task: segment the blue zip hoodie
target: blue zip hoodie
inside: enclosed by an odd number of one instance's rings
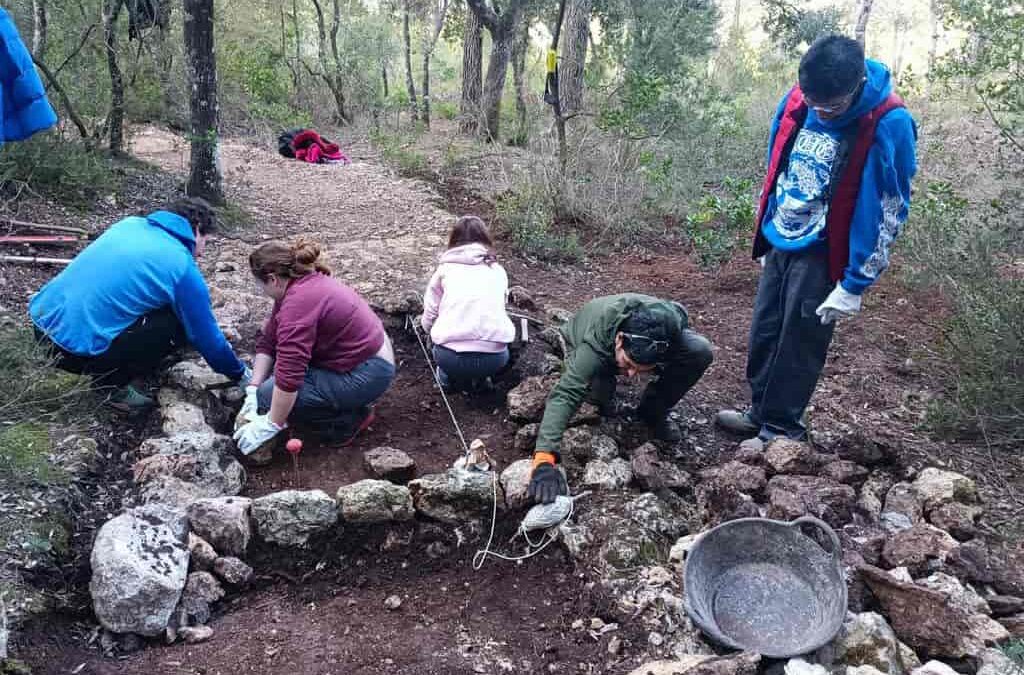
[[[37,132],[54,126],[58,118],[46,97],[45,90],[37,73],[30,54],[22,41],[15,25],[7,11],[0,7],[0,110],[2,114],[0,121],[0,142],[23,140]]]
[[[788,251],[800,250],[824,239],[831,187],[837,180],[853,141],[857,119],[881,103],[892,91],[891,74],[885,65],[870,59],[866,61],[867,80],[860,96],[850,109],[835,119],[822,121],[811,108],[793,145],[785,172],[779,176],[774,194],[769,196],[762,228],[763,234],[773,247]],[[867,157],[851,223],[849,260],[841,283],[848,292],[859,295],[875,281],[888,265],[891,245],[907,219],[911,195],[910,182],[916,171],[916,125],[905,108],[889,111],[877,124],[875,139]],[[771,129],[768,148],[770,154],[789,93],[779,104]]]
[[[209,292],[193,256],[195,238],[188,220],[172,212],[157,211],[145,217],[128,217],[116,223],[80,253],[65,270],[45,285],[29,302],[29,312],[34,324],[64,350],[82,356],[94,356],[105,352],[116,337],[140,317],[159,308],[170,306],[183,325],[189,340],[215,371],[233,379],[241,378],[244,368],[221,332],[212,312]]]

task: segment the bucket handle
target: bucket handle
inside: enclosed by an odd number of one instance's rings
[[[833,529],[827,524],[818,518],[808,515],[804,515],[788,523],[788,526],[798,528],[803,524],[811,525],[824,533],[831,543],[831,551],[825,551],[838,560],[842,555],[840,542],[839,538]]]

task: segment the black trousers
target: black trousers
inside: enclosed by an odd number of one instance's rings
[[[169,306],[151,312],[139,318],[114,339],[105,352],[92,356],[82,356],[67,351],[57,345],[37,328],[36,333],[38,339],[51,345],[56,359],[55,366],[68,372],[92,375],[98,383],[119,386],[125,385],[135,378],[147,375],[157,370],[162,360],[175,350],[187,345],[187,337],[181,323]]]
[[[703,336],[687,328],[683,332],[680,348],[668,355],[667,361],[655,370],[656,377],[649,382],[642,395],[636,414],[647,423],[655,423],[665,418],[671,408],[696,384],[713,361],[712,344]],[[598,406],[611,402],[615,392],[617,372],[614,367],[603,371],[591,381],[587,399]]]
[[[831,292],[834,283],[829,279],[827,253],[823,245],[802,251],[788,252],[773,249],[767,254],[757,293],[750,333],[747,369],[746,373],[752,392],[751,418],[762,425],[760,436],[766,439],[781,435],[798,440],[805,440],[807,431],[802,418],[824,366],[835,324],[822,325],[815,311]]]

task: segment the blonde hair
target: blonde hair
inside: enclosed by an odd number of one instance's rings
[[[310,240],[301,239],[292,244],[279,241],[271,241],[260,245],[250,254],[249,261],[252,274],[263,281],[272,273],[280,278],[295,279],[316,272],[331,275],[331,270],[321,259],[321,252],[319,246]]]

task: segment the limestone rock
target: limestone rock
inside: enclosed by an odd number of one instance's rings
[[[991,609],[993,617],[1001,617],[1024,613],[1024,598],[1002,595],[992,595],[985,598]]]
[[[608,462],[601,460],[593,460],[587,463],[582,481],[585,486],[592,488],[610,490],[623,489],[629,485],[633,478],[632,469],[629,461],[618,458]]]
[[[825,521],[833,527],[839,528],[852,520],[852,510],[856,497],[856,492],[851,486],[840,484],[830,479],[812,476],[790,475],[777,475],[768,482],[769,517],[784,520],[791,520],[802,515],[812,515]]]
[[[840,438],[830,450],[838,455],[840,459],[852,461],[858,464],[870,467],[889,461],[890,449],[873,439],[866,437],[860,432],[854,432]]]
[[[217,552],[206,540],[194,533],[189,533],[188,538],[188,546],[190,554],[190,563],[193,569],[199,571],[210,571],[217,557]]]
[[[978,538],[962,544],[949,554],[947,564],[951,571],[957,576],[973,583],[991,585],[998,593],[1014,596],[1024,597],[1024,541],[1018,541],[1012,544],[994,544],[990,546]]]
[[[945,593],[951,604],[963,610],[967,613],[991,615],[992,611],[987,601],[971,588],[965,586],[956,578],[944,573],[938,572],[917,581],[919,585]]]
[[[514,461],[500,474],[500,481],[504,494],[507,507],[511,509],[521,509],[526,507],[531,503],[527,494],[532,472],[532,460],[528,459]]]
[[[528,454],[534,452],[539,429],[539,423],[532,423],[521,427],[516,432],[513,445],[516,452],[520,454]]]
[[[231,380],[213,371],[205,361],[194,360],[186,360],[173,365],[166,373],[166,380],[170,385],[202,394],[206,393],[208,387],[228,384]]]
[[[338,507],[344,520],[351,523],[370,524],[411,520],[414,516],[413,502],[409,489],[402,485],[397,485],[386,480],[367,479],[339,488],[337,495]]]
[[[822,665],[808,662],[801,658],[794,658],[787,661],[783,669],[784,675],[830,675],[828,670]]]
[[[669,561],[677,563],[683,562],[691,549],[695,546],[701,534],[689,534],[679,538],[671,548],[669,554]]]
[[[959,541],[967,541],[973,538],[977,533],[976,521],[983,511],[980,507],[959,502],[951,502],[942,505],[930,511],[927,520],[937,527],[948,532]]]
[[[922,499],[912,485],[907,483],[896,483],[887,491],[883,508],[883,513],[897,513],[906,517],[912,525],[921,522],[923,518],[924,507]]]
[[[712,527],[727,521],[744,517],[760,515],[758,509],[751,496],[738,490],[736,486],[716,477],[698,484],[694,491],[698,515],[701,523],[708,527]]]
[[[213,629],[208,626],[193,626],[181,628],[178,632],[184,641],[189,644],[195,644],[207,641],[212,637],[214,633]]]
[[[670,459],[662,458],[657,447],[652,443],[645,443],[633,451],[630,461],[631,470],[635,479],[644,489],[651,490],[667,489],[682,492],[690,489],[692,485],[691,475]]]
[[[970,503],[976,502],[978,497],[976,485],[973,480],[961,474],[932,467],[928,467],[922,470],[912,484],[913,488],[923,501],[925,511],[929,511],[945,504],[955,501]]]
[[[143,498],[147,501],[168,501],[186,506],[191,500],[237,494],[242,490],[245,480],[245,470],[232,456],[232,443],[229,437],[210,432],[177,433],[168,437],[148,439],[140,445],[139,454],[144,458],[135,465],[136,481],[140,485]]]
[[[225,593],[219,582],[211,573],[201,571],[189,574],[180,602],[182,609],[189,619],[189,623],[206,624],[210,618],[210,605],[221,599]]]
[[[379,447],[364,452],[364,462],[368,471],[377,478],[400,484],[404,484],[413,479],[416,473],[416,465],[414,460],[406,453],[398,449],[387,447]]]
[[[837,460],[824,465],[819,472],[821,476],[829,478],[837,482],[850,485],[859,485],[865,482],[869,475],[869,471],[864,467],[848,460]]]
[[[537,308],[536,304],[531,294],[523,287],[519,285],[515,285],[508,288],[508,299],[510,304],[515,307],[525,310],[533,310]]]
[[[949,666],[939,661],[932,660],[913,670],[911,675],[958,675],[958,673]]]
[[[844,551],[855,550],[868,564],[877,565],[881,558],[882,550],[889,536],[885,531],[877,527],[848,524],[838,532]]]
[[[719,466],[704,470],[699,474],[704,481],[716,480],[724,485],[733,487],[738,491],[755,497],[762,495],[767,485],[767,478],[764,469],[759,466],[753,466],[734,460]]]
[[[891,475],[885,471],[874,470],[861,487],[860,494],[856,507],[871,520],[879,520],[882,512],[885,498],[894,481]]]
[[[189,552],[173,528],[151,516],[129,511],[105,523],[97,533],[91,556],[92,577],[90,588],[95,613],[101,624],[112,632],[154,636],[163,633],[179,600],[187,578]]]
[[[966,613],[963,608],[950,603],[947,594],[921,586],[898,581],[878,568],[865,565],[857,568],[890,620],[897,636],[913,648],[933,656],[957,659],[977,653],[987,646],[1009,638],[1005,628],[986,615]]]
[[[809,444],[780,437],[767,443],[764,455],[766,464],[777,474],[812,474],[826,462],[828,458],[817,453]]]
[[[912,576],[916,577],[937,569],[952,550],[957,547],[957,543],[948,533],[925,523],[921,523],[897,533],[886,542],[882,552],[882,561],[889,568],[904,566],[908,568]]]
[[[651,661],[631,671],[628,675],[753,675],[757,674],[760,656],[755,654],[742,653],[737,655],[719,656],[686,654],[675,660]]]
[[[1010,616],[999,617],[998,621],[1008,632],[1012,638],[1024,640],[1024,613]]]
[[[264,541],[285,546],[305,546],[311,537],[327,530],[337,522],[338,516],[336,501],[321,490],[300,491],[296,490],[285,490],[254,499],[251,506],[252,517],[258,533]]]
[[[885,675],[885,674],[872,666],[868,665],[861,666],[847,666],[843,672],[843,675]]]
[[[610,461],[618,457],[619,453],[618,446],[614,439],[599,433],[595,433],[590,427],[574,427],[567,430],[563,437],[561,448],[563,458],[570,458],[583,464],[592,459],[597,459],[605,461]]]
[[[667,502],[652,493],[646,493],[638,496],[626,503],[623,512],[626,517],[645,530],[661,537],[671,540],[687,532],[687,527],[684,519],[674,512]]]
[[[985,649],[980,654],[981,665],[976,675],[1018,675],[1021,668],[1019,664],[1015,663],[1000,650],[996,649]]]
[[[140,500],[146,504],[154,503],[165,504],[183,510],[197,500],[217,495],[218,491],[209,489],[209,487],[170,476],[160,476],[142,485],[139,494]]]
[[[817,660],[822,663],[831,664],[835,663],[850,666],[870,666],[876,668],[885,675],[905,675],[918,664],[914,656],[912,663],[905,657],[901,644],[895,632],[881,615],[873,612],[865,612],[858,614],[848,614],[836,638],[817,652]]]
[[[508,392],[507,401],[509,414],[513,419],[523,422],[538,422],[542,417],[547,397],[558,378],[550,377],[533,376],[525,379],[513,389]]]
[[[416,510],[426,516],[450,524],[456,524],[467,521],[477,521],[490,515],[494,504],[496,489],[498,509],[504,509],[504,498],[499,484],[495,489],[494,473],[451,469],[443,473],[423,476],[410,482],[409,487]]]
[[[214,573],[226,582],[234,586],[240,586],[246,584],[252,577],[253,573],[253,569],[243,561],[235,557],[229,556],[224,557],[218,557],[213,564],[213,569]]]
[[[177,401],[161,407],[162,429],[167,436],[171,436],[181,433],[212,433],[212,429],[206,424],[205,417],[202,409],[193,404],[181,401]]]
[[[209,542],[217,551],[229,555],[239,556],[244,554],[251,538],[250,515],[252,500],[244,497],[221,497],[197,500],[188,506],[188,515],[192,530]]]
[[[566,309],[558,307],[548,307],[544,310],[549,323],[550,323],[556,326],[560,326],[568,321],[573,317],[574,313]]]

